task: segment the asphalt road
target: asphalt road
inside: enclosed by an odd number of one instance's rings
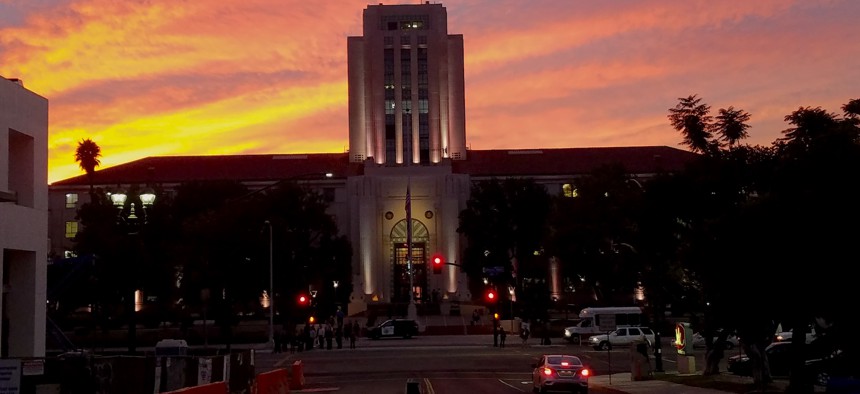
[[[531,377],[532,366],[542,354],[559,353],[578,355],[598,375],[630,371],[630,349],[618,348],[611,351],[596,351],[589,347],[569,344],[556,340],[553,345],[541,346],[534,340],[524,346],[519,341],[509,342],[505,348],[492,347],[492,336],[473,335],[469,336],[431,336],[409,339],[359,340],[356,349],[339,349],[273,354],[264,350],[257,353],[257,373],[277,368],[291,368],[296,361],[301,361],[306,383],[304,392],[373,393],[406,393],[408,381],[421,386],[423,393],[435,394],[460,393],[513,393],[532,392]],[[673,348],[664,346],[664,371],[677,371]],[[704,363],[702,352],[697,352],[697,363]],[[599,393],[613,391],[594,388],[590,392]]]

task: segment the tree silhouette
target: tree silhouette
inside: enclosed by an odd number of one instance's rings
[[[78,144],[75,154],[75,161],[79,163],[80,168],[86,172],[89,181],[91,198],[94,191],[94,179],[95,168],[100,165],[101,149],[98,144],[88,138],[86,139],[82,139]]]
[[[750,118],[750,114],[740,109],[736,110],[731,106],[727,109],[720,109],[717,117],[717,121],[714,125],[714,129],[721,135],[721,139],[727,143],[732,147],[740,140],[748,137],[747,129],[750,127],[747,123]]]
[[[710,111],[710,106],[706,104],[702,104],[700,99],[695,94],[684,98],[679,98],[679,102],[674,108],[670,108],[668,117],[672,126],[683,134],[683,140],[682,145],[687,145],[693,152],[708,153],[712,151],[712,133],[710,129],[710,124],[713,118],[709,115]]]

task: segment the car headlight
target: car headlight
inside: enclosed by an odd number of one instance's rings
[[[567,329],[565,329],[564,334],[565,337],[570,337],[572,335],[570,331]]]
[[[590,342],[594,342],[595,343],[599,342],[600,338],[596,337],[590,337],[589,340]]]

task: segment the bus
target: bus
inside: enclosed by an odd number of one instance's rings
[[[602,316],[611,315],[615,316],[616,327],[633,327],[642,326],[647,324],[647,320],[641,307],[588,307],[581,310],[579,314],[580,322],[575,326],[565,328],[564,333],[565,340],[577,343],[593,335],[601,333],[600,328],[600,320]]]

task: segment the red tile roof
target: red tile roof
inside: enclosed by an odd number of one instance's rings
[[[95,171],[94,184],[141,183],[145,182],[158,183],[179,183],[192,180],[225,180],[258,181],[262,182],[275,181],[298,176],[331,172],[338,178],[355,175],[361,170],[360,165],[348,163],[348,153],[317,153],[313,154],[292,154],[189,156],[163,156],[149,157]],[[51,183],[51,185],[77,185],[90,184],[86,174]]]
[[[677,172],[698,155],[691,152],[665,146],[646,146],[642,147],[569,148],[547,149],[497,150],[468,151],[466,161],[453,162],[454,172],[487,177],[553,175],[580,175],[589,173],[595,168],[611,164],[619,164],[632,174],[642,174],[655,173],[660,171]]]
[[[143,183],[179,183],[191,180],[232,180],[268,182],[310,174],[333,173],[336,179],[363,174],[363,164],[348,163],[348,153],[314,153],[279,155],[164,156],[146,158],[95,171],[94,184]],[[685,164],[697,156],[691,152],[664,146],[642,147],[576,148],[504,150],[469,150],[465,161],[452,161],[452,171],[479,177],[576,175],[589,173],[595,168],[609,164],[620,164],[632,174],[644,174],[665,171],[675,172],[682,169]],[[72,185],[88,185],[89,181],[85,174],[55,182],[51,186]]]

